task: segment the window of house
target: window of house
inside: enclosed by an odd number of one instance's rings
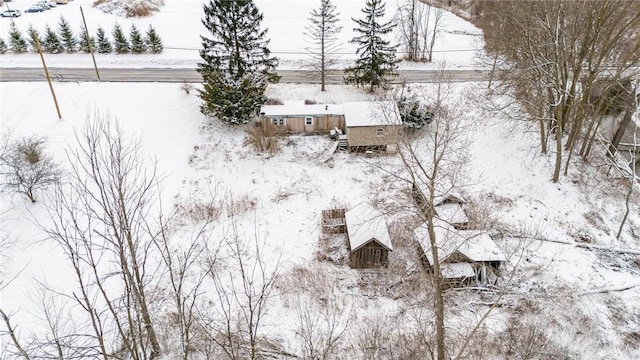
[[[275,125],[284,125],[284,118],[272,118],[271,121],[272,119],[272,124]]]
[[[377,138],[378,137],[384,137],[384,129],[382,128],[378,128],[376,131]]]
[[[313,117],[305,117],[305,125],[313,125]]]

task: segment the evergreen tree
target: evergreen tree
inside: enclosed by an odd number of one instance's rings
[[[4,39],[0,38],[0,54],[5,54],[7,51],[7,45]]]
[[[162,41],[157,33],[154,28],[150,25],[146,33],[145,41],[150,52],[154,54],[160,54],[163,50],[163,45]]]
[[[214,116],[228,124],[246,123],[250,118],[257,115],[260,107],[267,100],[264,94],[268,82],[276,82],[280,79],[276,72],[277,58],[270,57],[266,36],[267,30],[260,30],[263,17],[252,0],[210,0],[204,7],[205,16],[201,21],[212,37],[201,37],[203,48],[199,51],[203,62],[198,63],[198,72],[202,75],[204,83],[203,89],[198,92],[202,100],[201,111],[204,115]]]
[[[44,40],[42,44],[43,51],[47,53],[58,54],[64,51],[63,45],[60,39],[55,31],[47,24],[45,28],[45,33]]]
[[[120,25],[117,22],[114,26],[112,34],[113,36],[114,50],[116,54],[125,54],[130,52],[131,46],[122,29]]]
[[[336,6],[329,0],[321,0],[320,7],[311,11],[309,19],[310,24],[306,28],[305,36],[306,35],[311,46],[307,47],[306,50],[311,56],[313,60],[311,65],[315,71],[319,73],[321,82],[321,91],[325,91],[326,77],[326,73],[329,67],[337,63],[337,59],[334,57],[340,47],[336,45],[337,35],[343,28],[337,25],[339,12],[336,11]]]
[[[96,32],[97,52],[103,54],[107,54],[112,52],[113,48],[111,43],[107,37],[105,32],[103,28],[99,27]]]
[[[396,46],[389,46],[390,42],[383,38],[392,31],[395,26],[392,21],[382,24],[379,22],[385,16],[385,5],[384,0],[367,0],[365,7],[362,11],[365,15],[363,19],[352,19],[358,26],[353,30],[360,35],[353,38],[350,42],[359,45],[356,53],[358,57],[354,66],[345,69],[346,76],[345,80],[347,84],[365,85],[369,85],[369,91],[373,92],[375,87],[385,86],[387,76],[395,76],[398,61],[395,56]]]
[[[79,39],[78,44],[78,50],[86,53],[90,53],[91,49],[90,49],[89,45],[91,45],[91,48],[95,51],[97,51],[96,46],[96,42],[95,38],[89,35],[89,41],[87,41],[87,37],[88,33],[85,28],[82,24],[81,29],[81,30],[78,34],[77,38]]]
[[[147,51],[147,47],[142,35],[139,29],[132,23],[129,36],[131,43],[131,53],[138,54],[143,53]]]
[[[44,41],[37,30],[30,24],[27,31],[28,36],[27,39],[29,46],[33,52],[38,52],[38,51],[35,39],[37,39],[41,46]]]
[[[76,51],[78,46],[78,41],[75,36],[69,24],[65,18],[61,14],[58,26],[58,34],[61,41],[63,47],[66,52],[72,53]]]
[[[15,25],[16,24],[12,22],[10,26],[8,45],[9,50],[17,54],[24,53],[28,51],[28,47],[27,42],[24,38],[21,32]]]

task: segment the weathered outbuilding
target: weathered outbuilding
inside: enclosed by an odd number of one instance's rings
[[[479,231],[465,230],[459,230],[440,220],[434,219],[437,253],[443,277],[453,284],[459,284],[474,283],[483,285],[496,283],[499,276],[500,267],[507,260],[503,253],[488,234]],[[429,269],[433,269],[434,259],[426,223],[416,228],[414,232],[418,245],[418,249],[425,264]]]
[[[369,150],[390,152],[395,153],[402,124],[399,111],[396,102],[392,101],[373,101],[371,102],[347,102],[343,104],[344,110],[347,140],[350,151]]]
[[[470,221],[465,212],[463,207],[466,202],[462,196],[452,190],[446,191],[440,189],[436,189],[436,194],[433,199],[434,209],[434,215],[455,228],[460,230],[467,229]],[[429,200],[429,190],[418,184],[414,183],[412,189],[413,195],[416,202],[422,211],[427,215]]]
[[[347,229],[348,244],[350,255],[350,266],[353,268],[360,268],[387,267],[389,263],[389,254],[393,249],[391,240],[383,214],[374,209],[366,204],[362,203],[345,213],[345,217]]]

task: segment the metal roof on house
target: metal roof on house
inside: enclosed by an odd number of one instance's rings
[[[396,102],[392,101],[367,101],[363,102],[347,102],[343,103],[346,127],[350,127],[388,125],[401,125],[402,123]]]
[[[383,214],[373,208],[367,204],[362,203],[345,213],[345,217],[351,250],[354,251],[375,239],[376,241],[389,250],[393,249],[391,241]]]
[[[469,230],[458,230],[441,220],[434,219],[434,229],[440,262],[445,262],[452,255],[457,252],[474,262],[506,261],[506,258],[502,252],[488,234],[479,231]],[[428,233],[427,224],[423,223],[413,231],[426,256],[429,263],[433,265],[433,258]]]
[[[292,101],[285,101],[283,105],[262,105],[260,112],[267,116],[301,116],[336,115],[344,115],[343,104],[306,104],[301,100],[296,100]]]

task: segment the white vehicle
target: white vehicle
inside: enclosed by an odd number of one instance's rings
[[[0,17],[18,17],[22,15],[22,14],[20,10],[7,10],[0,13]]]

